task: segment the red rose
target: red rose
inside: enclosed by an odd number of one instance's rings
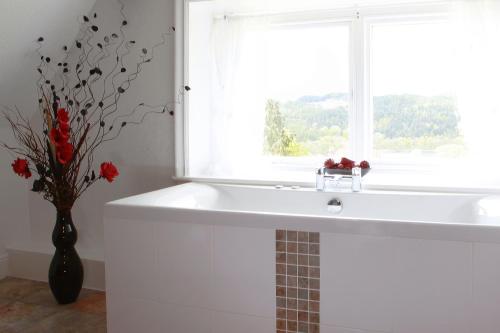
[[[347,158],[343,157],[340,163],[347,169],[351,169],[355,166],[355,162]]]
[[[335,166],[335,162],[331,159],[329,159],[324,162],[324,167],[328,169],[333,169]]]
[[[119,175],[118,169],[114,166],[112,162],[105,162],[101,164],[100,169],[100,176],[104,178],[109,182],[111,183],[114,179],[116,177]]]
[[[52,128],[49,134],[49,136],[51,143],[55,145],[56,147],[65,144],[69,138],[69,134],[61,130],[56,128]]]
[[[68,137],[69,139],[69,133],[70,127],[69,123],[65,122],[60,122],[59,124],[59,128],[62,134]]]
[[[71,161],[71,160],[73,156],[73,148],[72,144],[66,142],[62,144],[58,146],[57,145],[56,152],[57,158],[60,163],[64,165]]]
[[[57,110],[57,120],[61,123],[68,123],[69,121],[69,115],[67,111],[63,108],[61,108]]]
[[[360,163],[360,167],[363,169],[367,169],[370,168],[370,165],[368,161],[363,161]]]
[[[28,165],[28,160],[24,159],[17,158],[12,164],[13,171],[17,174],[22,177],[24,177],[27,179],[31,177],[32,175]]]

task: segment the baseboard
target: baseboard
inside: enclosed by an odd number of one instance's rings
[[[44,253],[20,250],[16,249],[7,249],[8,257],[8,269],[6,275],[14,277],[46,282],[48,281],[48,271],[52,255]],[[105,278],[104,263],[103,261],[87,259],[81,259],[84,267],[84,288],[103,291],[105,290]],[[1,260],[0,262],[0,274],[1,272]]]
[[[0,280],[4,278],[8,275],[8,256],[7,254],[3,254],[1,255],[0,256]]]

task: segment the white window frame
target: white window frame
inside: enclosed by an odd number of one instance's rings
[[[293,24],[299,22],[329,22],[350,23],[351,32],[350,41],[351,62],[350,67],[351,108],[349,114],[349,135],[353,158],[357,160],[364,158],[370,159],[373,147],[373,115],[370,59],[371,30],[374,24],[387,23],[428,21],[445,19],[449,12],[450,1],[437,1],[429,3],[408,3],[397,5],[355,7],[324,11],[314,11],[301,13],[271,14],[274,24]],[[261,185],[274,185],[277,181],[260,181],[256,180],[190,177],[187,168],[188,146],[188,129],[189,92],[182,95],[181,102],[176,104],[175,115],[175,180]],[[211,1],[209,0],[176,0],[175,21],[176,30],[175,53],[175,80],[176,94],[183,90],[189,81],[189,70],[187,61],[189,53],[188,29],[189,3],[199,1]],[[389,190],[408,190],[448,192],[480,193],[498,193],[498,189],[451,188],[426,186],[389,186],[382,184],[373,184],[366,186],[372,189]],[[310,187],[315,185],[311,182],[280,182],[280,184]],[[405,165],[391,165],[387,169],[405,170]]]

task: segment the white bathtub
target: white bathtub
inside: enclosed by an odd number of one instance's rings
[[[108,203],[105,212],[106,277],[108,297],[108,332],[138,332],[149,326],[147,332],[237,332],[276,332],[277,299],[276,294],[276,230],[319,232],[321,277],[320,332],[353,333],[462,333],[499,333],[500,327],[500,198],[475,194],[456,194],[366,191],[359,193],[324,193],[309,189],[301,189],[190,183]],[[329,213],[326,205],[333,197],[343,202],[343,210],[338,214]]]
[[[309,188],[301,189],[282,188],[278,189],[268,186],[249,186],[189,183],[116,201],[107,205],[107,216],[134,216],[141,217],[145,214],[151,219],[162,220],[167,213],[169,218],[183,222],[238,224],[242,226],[259,227],[293,227],[307,230],[394,236],[450,240],[500,242],[500,198],[476,194],[458,194],[413,192],[367,191],[358,193],[344,192],[319,192]],[[327,203],[335,197],[343,202],[343,209],[339,214],[329,213]],[[287,216],[286,222],[282,217]]]

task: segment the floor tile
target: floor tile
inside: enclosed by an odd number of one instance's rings
[[[83,289],[77,302],[69,305],[59,305],[55,300],[47,283],[11,278],[0,280],[0,333],[106,333],[106,297],[104,292],[95,291]]]

